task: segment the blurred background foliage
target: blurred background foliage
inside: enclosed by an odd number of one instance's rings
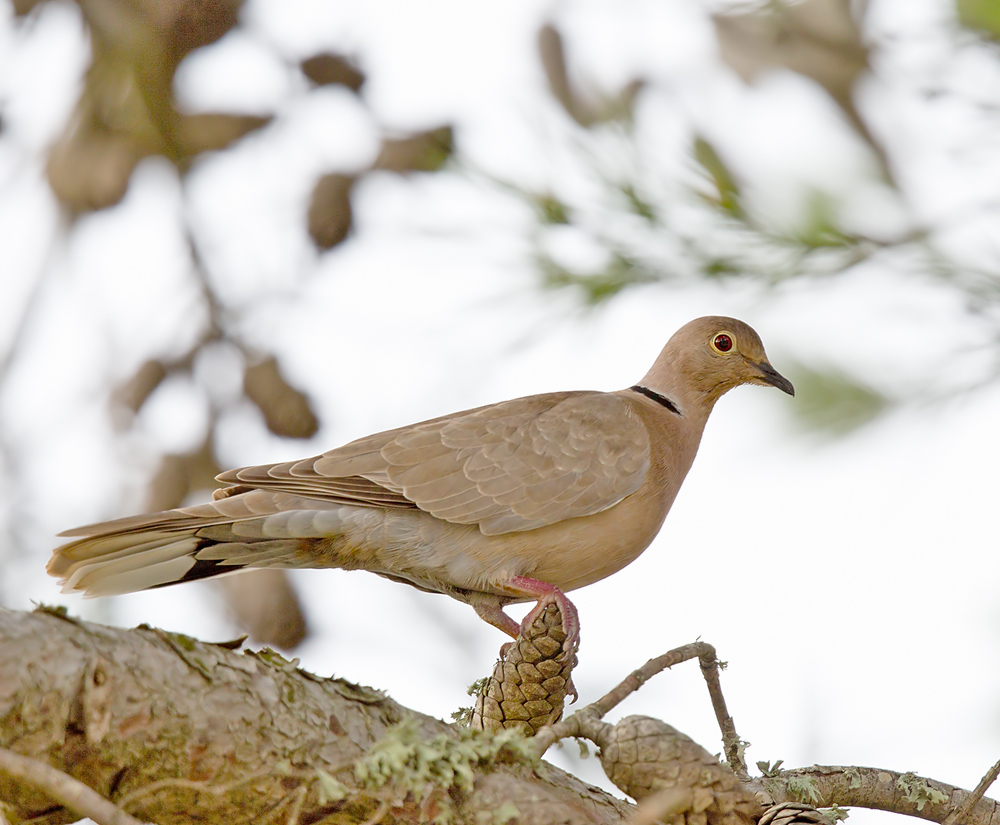
[[[547,117],[537,135],[555,170],[545,182],[464,154],[461,135],[447,122],[410,132],[383,126],[370,161],[317,173],[295,219],[321,256],[351,243],[359,213],[355,195],[369,175],[451,175],[527,206],[533,216],[525,237],[540,292],[570,292],[582,307],[598,307],[639,284],[679,287],[705,280],[779,291],[790,283],[841,277],[873,262],[905,281],[936,281],[958,296],[967,312],[994,331],[991,367],[962,386],[872,389],[863,378],[820,363],[801,363],[792,376],[801,395],[793,410],[810,431],[842,436],[892,408],[994,381],[1000,373],[1000,265],[997,253],[996,192],[972,192],[957,209],[928,206],[927,183],[913,174],[926,155],[884,137],[885,102],[894,96],[932,101],[964,128],[946,130],[942,151],[995,168],[1000,135],[1000,14],[995,0],[956,0],[939,8],[930,71],[907,73],[905,51],[929,33],[894,29],[881,4],[840,0],[706,3],[720,60],[744,84],[791,74],[822,91],[844,130],[839,147],[860,157],[863,176],[827,187],[813,174],[800,181],[794,209],[778,210],[767,199],[768,174],[735,150],[744,136],[693,117],[680,92],[639,74],[610,82],[589,64],[587,44],[574,42],[572,15],[559,5],[538,31],[535,56],[549,96]],[[142,159],[159,156],[175,168],[182,191],[205,160],[235,151],[276,122],[276,112],[189,111],[176,95],[176,75],[187,57],[244,26],[241,0],[7,0],[15,38],[24,43],[41,36],[50,6],[77,14],[89,46],[73,110],[46,151],[45,178],[61,214],[53,249],[73,236],[87,216],[117,207]],[[124,381],[108,376],[108,410],[117,432],[126,434],[140,411],[165,388],[237,370],[242,377],[225,392],[212,392],[204,437],[196,446],[165,453],[149,481],[145,508],[169,509],[211,489],[217,471],[217,422],[229,407],[250,403],[272,434],[304,440],[316,434],[321,418],[302,379],[289,376],[279,353],[244,331],[255,301],[221,285],[216,241],[184,193],[178,221],[196,291],[187,311],[189,341],[150,355]],[[257,640],[292,648],[308,630],[293,590],[281,573],[270,571],[222,580],[232,609]],[[360,56],[349,51],[277,56],[296,74],[295,94],[310,95],[336,89],[365,105],[369,77]],[[44,261],[0,355],[0,396],[31,337],[57,262]],[[28,552],[18,525],[29,516],[13,494],[3,513],[10,552]],[[6,437],[2,446],[6,490],[19,490],[27,460]],[[289,260],[284,292],[305,275]],[[673,121],[668,142],[652,139],[665,121]]]

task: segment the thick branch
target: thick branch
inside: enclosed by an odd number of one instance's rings
[[[804,802],[819,807],[837,805],[843,807],[861,807],[887,811],[943,823],[954,810],[961,808],[971,794],[967,790],[912,774],[865,767],[814,766],[780,772],[776,775],[752,780],[750,786],[762,791],[776,803],[789,801]],[[989,798],[980,798],[962,820],[962,825],[1000,825],[1000,804]]]
[[[43,610],[28,614],[0,609],[0,746],[44,763],[74,777],[136,818],[159,823],[232,823],[235,811],[240,821],[287,821],[293,811],[303,823],[329,816],[328,823],[365,821],[383,805],[389,810],[406,797],[406,788],[371,790],[356,780],[353,766],[392,726],[409,717],[416,718],[421,737],[457,735],[453,727],[404,708],[376,691],[341,680],[314,677],[273,653],[243,653],[150,629],[123,630],[79,622]],[[508,801],[522,812],[521,822],[621,823],[631,808],[547,765],[543,778],[525,766],[478,767],[471,792],[449,792],[460,819],[474,821],[480,811],[491,812]],[[0,770],[0,796],[12,816],[32,820],[35,825],[61,825],[79,818],[46,794]]]

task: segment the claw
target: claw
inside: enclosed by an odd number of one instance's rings
[[[521,623],[519,631],[523,632],[538,618],[549,604],[555,604],[561,612],[563,630],[567,635],[563,646],[567,649],[574,650],[578,647],[580,630],[578,612],[574,605],[559,588],[537,580],[525,577],[516,577],[511,580],[511,584],[527,594],[538,598],[538,602]]]
[[[559,588],[541,581],[527,577],[518,576],[511,579],[507,586],[511,589],[538,600],[536,606],[529,612],[520,625],[505,614],[496,601],[482,601],[472,602],[472,606],[483,620],[515,639],[522,635],[543,612],[548,605],[555,604],[559,609],[566,638],[563,644],[565,649],[574,650],[578,647],[580,630],[578,612],[573,604]],[[501,651],[508,647],[509,642]]]

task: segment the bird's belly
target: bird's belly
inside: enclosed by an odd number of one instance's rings
[[[589,585],[615,573],[633,561],[648,547],[662,525],[667,510],[643,506],[643,502],[626,499],[614,507],[593,515],[565,521],[525,534],[513,534],[507,538],[523,535],[532,549],[530,568],[524,574],[568,591]]]
[[[621,502],[613,508],[593,515],[564,521],[533,530],[490,536],[483,535],[475,525],[451,525],[432,518],[418,539],[410,532],[408,545],[393,556],[391,567],[396,568],[405,560],[407,579],[418,577],[433,589],[471,591],[506,596],[514,595],[509,583],[515,576],[527,576],[569,591],[598,581],[618,571],[637,558],[653,539],[663,522],[663,516],[631,502]]]
[[[451,524],[421,511],[342,507],[334,516],[338,529],[316,529],[324,537],[320,546],[303,543],[302,550],[311,558],[303,566],[325,566],[365,570],[408,582],[425,589],[447,593],[462,599],[464,593],[484,593],[512,597],[518,592],[509,586],[510,580],[521,575],[537,579],[567,591],[588,585],[617,572],[639,556],[654,538],[663,521],[669,504],[646,500],[641,494],[629,497],[605,511],[588,516],[570,519],[532,530],[487,536],[474,525]]]

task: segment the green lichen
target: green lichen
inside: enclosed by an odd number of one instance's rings
[[[499,808],[492,812],[492,821],[493,825],[505,825],[513,819],[520,817],[521,813],[514,803],[507,801],[500,806]]]
[[[905,800],[916,805],[918,811],[922,811],[927,803],[936,804],[944,803],[948,800],[948,796],[930,786],[926,780],[917,776],[910,771],[900,776],[896,783],[896,787],[900,790]]]
[[[387,699],[387,695],[382,691],[358,684],[342,679],[334,679],[330,683],[335,692],[347,699],[365,704],[379,704],[383,702]]]
[[[296,658],[290,660],[285,658],[281,654],[269,647],[265,647],[255,652],[248,652],[249,655],[253,655],[264,662],[277,668],[283,670],[294,670],[298,668],[300,660]]]
[[[815,806],[822,798],[815,780],[810,777],[797,775],[792,774],[785,777],[785,784],[789,794],[794,798],[803,803]]]
[[[751,747],[751,742],[746,740],[738,739],[736,746],[736,755],[739,761],[745,764],[745,756],[747,748]]]
[[[79,621],[69,615],[67,606],[61,605],[48,605],[44,603],[37,603],[34,609],[35,613],[42,613],[74,623],[79,623]]]
[[[834,805],[827,808],[818,809],[834,822],[840,822],[849,818],[849,811],[846,809],[836,805]]]
[[[468,727],[471,725],[473,717],[473,707],[463,707],[451,713],[452,720],[459,726]]]
[[[349,792],[348,788],[341,783],[330,774],[322,769],[316,769],[316,776],[319,793],[319,803],[322,805],[343,800],[348,796]]]
[[[14,809],[13,805],[4,802],[0,799],[0,822],[10,823],[8,825],[21,825],[23,820]]]
[[[849,780],[849,789],[854,790],[859,789],[862,785],[862,778],[859,772],[851,767],[849,767],[844,770],[844,776]]]
[[[421,805],[434,800],[439,810],[434,821],[445,823],[452,821],[453,796],[472,791],[477,771],[498,763],[536,765],[538,760],[526,738],[515,730],[505,730],[494,733],[459,728],[457,736],[443,733],[426,740],[422,739],[419,721],[412,717],[391,728],[355,765],[355,778],[361,786],[370,789],[393,788],[403,799],[410,793]]]
[[[756,762],[757,767],[765,777],[777,777],[781,772],[781,765],[783,764],[783,760],[778,760],[773,764],[773,767],[769,761],[760,761]]]
[[[467,689],[467,694],[470,696],[478,696],[484,693],[489,682],[489,677],[483,677],[473,682]]]

